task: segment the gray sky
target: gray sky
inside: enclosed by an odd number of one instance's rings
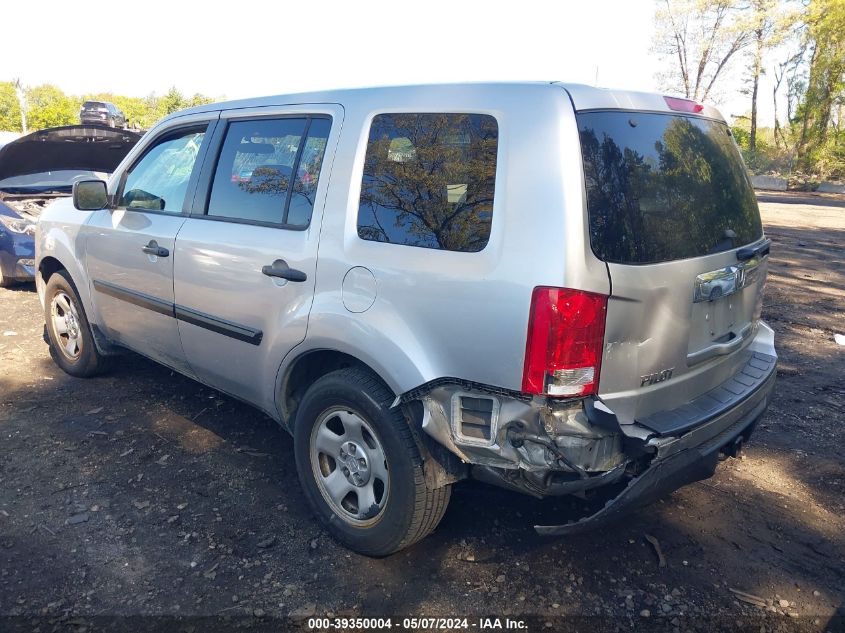
[[[465,0],[319,0],[311,3],[255,0],[245,2],[136,0],[130,3],[119,0],[98,6],[64,0],[38,0],[32,3],[12,2],[3,6],[4,30],[0,43],[0,81],[20,77],[26,86],[52,82],[71,94],[106,91],[133,96],[164,93],[173,84],[186,94],[199,92],[216,97],[237,98],[326,88],[431,82],[534,80],[560,80],[639,90],[659,90],[655,77],[660,62],[651,52],[654,0],[514,0],[510,2]],[[732,98],[717,104],[727,117],[748,111],[747,97],[734,94],[735,80],[722,85],[722,92]],[[761,125],[771,125],[771,88],[764,82],[761,94]]]

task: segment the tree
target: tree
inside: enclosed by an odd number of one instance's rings
[[[801,40],[804,38],[799,38],[799,44],[797,50],[791,50],[786,59],[776,65],[773,71],[774,80],[772,93],[774,113],[774,129],[773,134],[776,147],[784,149],[788,148],[788,140],[779,119],[778,94],[785,78],[787,83],[787,122],[792,121],[797,92],[795,88],[800,67],[806,51],[806,46]]]
[[[810,55],[808,77],[804,97],[797,114],[801,129],[798,147],[798,160],[802,168],[809,171],[820,161],[824,161],[832,154],[842,154],[842,148],[836,148],[830,142],[830,125],[834,123],[835,107],[845,91],[845,0],[816,0],[807,7],[807,34],[811,51]]]
[[[655,18],[657,28],[653,49],[666,60],[669,67],[660,77],[665,88],[681,93],[687,98],[703,102],[710,96],[717,81],[733,57],[752,41],[752,34],[744,14],[749,6],[737,0],[659,0]]]
[[[14,131],[18,132],[22,131],[22,124],[20,107],[14,84],[11,82],[0,82],[0,131]]]
[[[41,129],[75,124],[79,122],[79,107],[80,103],[78,99],[69,97],[59,88],[50,84],[44,84],[26,90],[26,97],[28,105],[28,116],[29,126],[33,129]]]
[[[184,100],[184,107],[196,107],[202,105],[208,104],[214,102],[214,99],[206,96],[199,93],[195,93],[191,98]]]
[[[165,94],[159,102],[160,109],[162,116],[164,116],[185,108],[186,106],[184,97],[174,86]]]
[[[751,109],[749,139],[749,150],[752,154],[757,150],[758,102],[759,80],[764,71],[764,57],[767,52],[780,44],[789,31],[795,24],[798,14],[790,10],[784,10],[782,0],[751,0],[749,22],[752,42],[749,69],[751,86],[746,92],[751,94]],[[775,120],[777,117],[777,110],[775,110]],[[775,92],[775,107],[777,97]],[[776,80],[779,86],[780,81]]]

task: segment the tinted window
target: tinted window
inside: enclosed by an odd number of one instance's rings
[[[313,209],[319,176],[324,156],[331,123],[328,119],[312,119],[310,125],[297,170],[286,219],[287,224],[297,226],[304,226],[309,224]]]
[[[492,218],[498,132],[496,120],[492,116],[476,114],[385,114],[374,117],[368,142],[358,216],[358,234],[362,239],[444,250],[474,252],[482,250],[488,242]]]
[[[221,217],[281,225],[306,226],[310,220],[321,165],[331,121],[325,119],[285,118],[280,119],[231,122],[229,126],[217,165],[207,212],[209,216]]]
[[[592,112],[577,114],[583,156],[592,249],[603,260],[624,263],[650,263],[703,256],[754,242],[762,236],[762,227],[756,200],[741,159],[725,124],[706,119],[682,116],[625,112]]]
[[[181,214],[189,181],[200,148],[205,135],[205,130],[192,129],[166,136],[155,144],[131,169],[126,178],[118,206],[139,209],[163,211]]]

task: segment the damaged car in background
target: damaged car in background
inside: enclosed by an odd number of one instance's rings
[[[0,286],[9,286],[17,283],[34,281],[34,246],[35,226],[44,207],[54,199],[70,195],[74,181],[107,177],[139,139],[140,135],[131,131],[115,130],[98,125],[78,125],[40,130],[19,138],[0,147]]]

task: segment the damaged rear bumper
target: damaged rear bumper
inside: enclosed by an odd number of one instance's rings
[[[438,480],[444,485],[468,475],[476,479],[537,497],[572,494],[583,496],[615,495],[601,510],[576,522],[558,526],[535,526],[540,534],[561,535],[585,531],[612,520],[692,482],[711,477],[722,453],[734,456],[768,406],[775,381],[777,358],[769,328],[764,329],[759,340],[742,352],[741,362],[731,377],[683,405],[645,415],[624,424],[600,398],[559,401],[537,398],[450,379],[436,381],[396,399],[398,403],[418,400],[422,403],[421,430],[462,463],[441,462],[447,475]]]
[[[563,525],[549,526],[534,526],[538,534],[554,536],[580,533],[612,521],[633,510],[648,504],[690,483],[708,478],[713,475],[721,453],[735,455],[742,443],[748,440],[757,421],[767,408],[775,379],[775,363],[773,358],[770,370],[758,388],[733,409],[677,438],[663,438],[655,442],[658,452],[644,471],[630,480],[622,491],[597,512],[578,521]]]

